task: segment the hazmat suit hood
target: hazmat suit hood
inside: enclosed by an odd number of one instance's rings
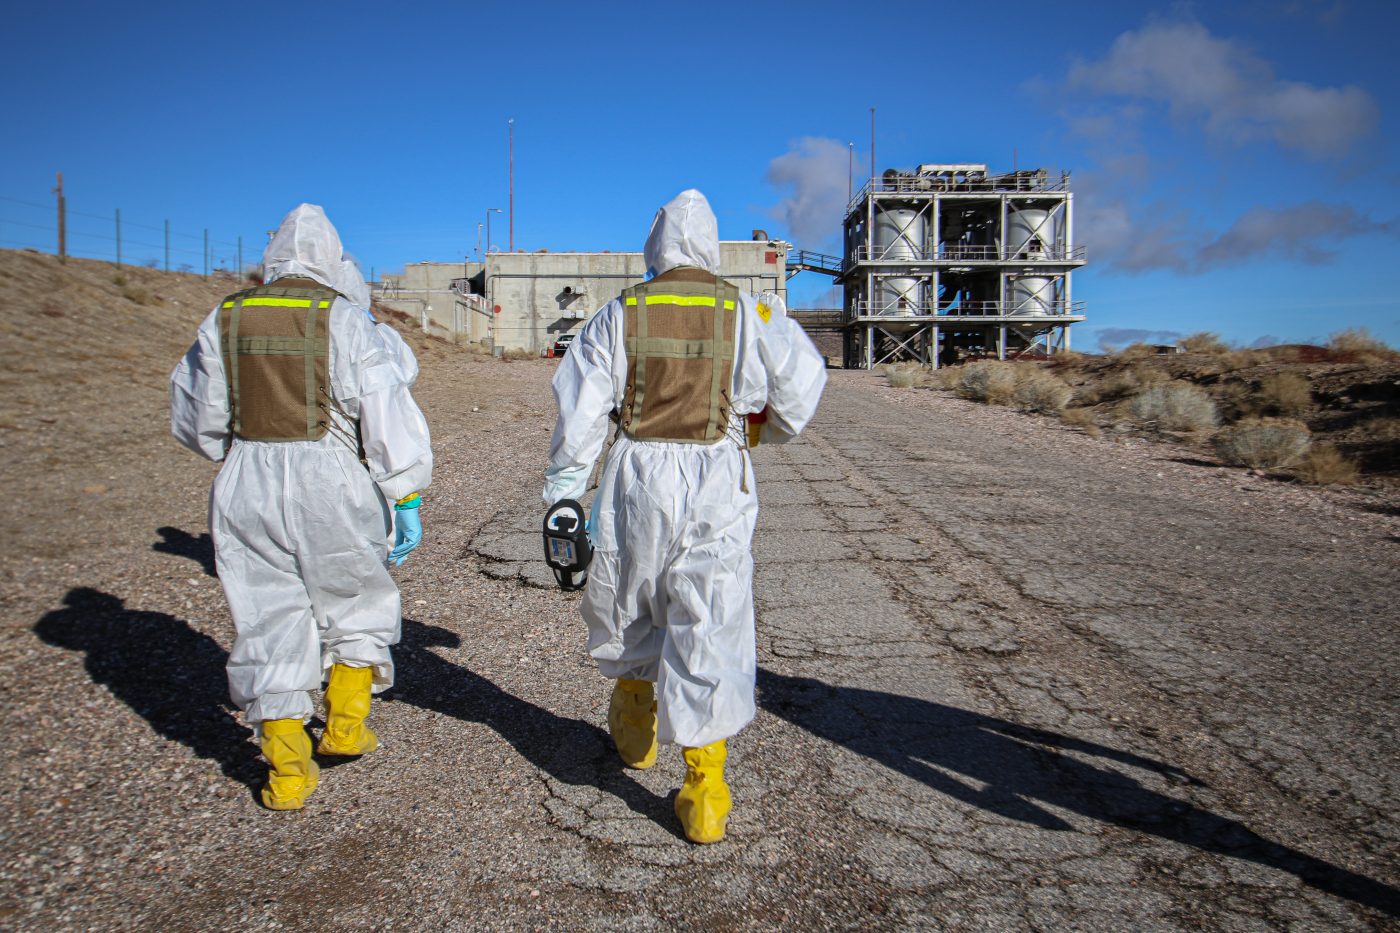
[[[344,251],[338,233],[320,206],[304,203],[294,208],[284,219],[262,255],[267,284],[284,277],[299,276],[311,279],[331,288],[359,307],[368,309],[370,305],[369,289],[361,272],[352,257]]]
[[[720,249],[716,218],[705,196],[697,189],[686,189],[659,209],[653,221],[644,251],[648,274],[653,277],[680,266],[699,267],[717,276],[720,272]]]

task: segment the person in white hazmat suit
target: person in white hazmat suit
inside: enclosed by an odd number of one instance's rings
[[[588,523],[594,550],[582,606],[590,651],[605,676],[615,679],[608,726],[624,765],[646,769],[655,763],[658,743],[681,744],[688,771],[675,808],[688,839],[705,843],[723,839],[732,802],[724,776],[727,739],[741,731],[755,716],[755,650],[751,542],[758,508],[745,417],[767,411],[760,439],[780,443],[797,435],[813,417],[826,381],[823,359],[796,322],[722,280],[716,218],[702,193],[688,189],[658,210],[644,250],[650,281],[625,291],[591,317],[561,363],[552,383],[559,411],[543,494],[547,505],[582,496],[614,415],[621,431],[607,457]]]
[[[171,374],[171,432],[192,451],[223,464],[212,489],[210,519],[218,572],[237,632],[227,665],[231,697],[257,732],[271,771],[260,797],[271,810],[299,809],[317,785],[319,772],[305,726],[314,711],[310,693],[326,679],[326,728],[316,752],[350,757],[374,750],[378,740],[365,724],[371,697],[394,683],[390,648],[400,637],[400,597],[385,558],[400,562],[422,539],[419,492],[430,483],[432,463],[428,425],[410,392],[419,372],[413,354],[390,327],[373,323],[367,285],[320,206],[302,204],[288,214],[264,251],[265,285],[229,296],[202,322],[195,342]],[[397,545],[386,556],[392,519]]]

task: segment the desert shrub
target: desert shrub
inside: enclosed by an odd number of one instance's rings
[[[1061,420],[1065,425],[1078,428],[1091,436],[1098,436],[1100,431],[1093,412],[1086,408],[1067,408],[1060,413]]]
[[[1062,379],[1044,370],[1027,366],[1019,370],[1014,392],[1014,398],[1018,407],[1031,412],[1050,414],[1056,414],[1064,410],[1068,404],[1074,390]]]
[[[1296,462],[1307,452],[1312,440],[1307,427],[1300,422],[1289,419],[1264,418],[1260,419],[1246,419],[1228,427],[1217,435],[1214,442],[1218,454],[1229,463],[1254,469],[1271,469],[1284,467]]]
[[[1350,356],[1362,361],[1394,360],[1400,355],[1381,340],[1372,335],[1366,327],[1342,330],[1331,335],[1327,345],[1333,352]]]
[[[1103,394],[1100,386],[1093,383],[1087,383],[1073,388],[1072,403],[1081,406],[1093,406],[1102,400]]]
[[[1295,415],[1306,409],[1311,404],[1311,387],[1307,379],[1296,373],[1284,372],[1265,377],[1261,382],[1258,394],[1258,401],[1264,409],[1286,416]]]
[[[918,375],[918,371],[911,369],[891,369],[886,372],[886,377],[890,386],[896,388],[909,388],[915,385]]]
[[[1215,403],[1205,391],[1192,384],[1180,382],[1169,382],[1161,385],[1148,386],[1131,399],[1129,408],[1132,416],[1139,421],[1153,425],[1158,431],[1185,432],[1197,432],[1210,430],[1218,424],[1218,413]]]
[[[962,378],[961,368],[944,366],[925,374],[924,379],[924,384],[931,387],[947,390],[956,390]]]
[[[127,300],[139,305],[147,305],[156,303],[156,301],[150,293],[144,289],[136,287],[127,287],[122,290],[122,296]]]
[[[1227,349],[1213,354],[1214,364],[1213,370],[1215,374],[1233,373],[1252,366],[1256,364],[1255,351],[1247,350],[1233,350]]]
[[[1131,361],[1149,358],[1158,354],[1152,346],[1142,342],[1134,342],[1113,354],[1120,360]]]
[[[961,377],[957,390],[963,397],[992,404],[1008,404],[1014,396],[1017,381],[1013,364],[995,361],[981,361],[965,365],[962,369]]]
[[[119,273],[114,275],[112,281],[116,286],[121,287],[127,285],[128,281],[125,275]]]
[[[1385,443],[1400,441],[1400,418],[1386,415],[1376,415],[1361,423],[1359,429],[1364,439],[1368,441]]]
[[[1122,398],[1136,394],[1147,387],[1168,382],[1168,376],[1160,370],[1149,366],[1135,365],[1118,371],[1107,374],[1095,386],[1099,399],[1109,399]]]
[[[1316,485],[1351,484],[1358,479],[1358,469],[1355,463],[1347,459],[1331,444],[1320,444],[1310,448],[1302,457],[1293,469],[1294,475],[1303,482]]]
[[[1184,352],[1193,353],[1224,354],[1230,352],[1229,346],[1215,333],[1202,331],[1190,335],[1179,340],[1178,345]]]

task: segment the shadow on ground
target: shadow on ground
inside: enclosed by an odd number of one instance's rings
[[[211,537],[208,533],[201,533],[197,536],[171,526],[157,528],[157,533],[163,538],[152,545],[154,551],[188,558],[200,564],[204,573],[211,577],[217,577],[214,550]]]
[[[581,720],[562,717],[502,690],[493,682],[440,657],[430,649],[437,647],[457,648],[462,638],[449,630],[405,618],[401,643],[395,649],[396,685],[384,698],[403,702],[469,722],[478,722],[494,730],[536,768],[567,784],[592,786],[621,800],[633,811],[661,825],[678,838],[683,838],[668,797],[658,795],[634,780],[622,766],[609,735],[603,729]]]
[[[1107,766],[1110,762],[1163,773],[1183,782],[1196,783],[1177,768],[1104,746],[919,699],[848,687],[835,687],[814,679],[786,676],[761,668],[758,673],[760,704],[771,713],[965,803],[999,815],[1050,830],[1073,830],[1070,825],[1045,808],[1054,807],[1212,852],[1258,863],[1293,875],[1314,888],[1395,916],[1400,915],[1400,891],[1260,836],[1242,824],[1145,787],[1131,777]]]
[[[63,608],[45,614],[33,628],[45,643],[84,654],[85,667],[92,680],[146,719],[159,735],[189,747],[197,756],[216,762],[227,776],[252,788],[261,784],[265,771],[249,738],[251,733],[233,717],[224,670],[227,653],[214,639],[191,628],[185,620],[163,613],[128,609],[121,598],[86,586],[68,591]]]
[[[89,677],[148,721],[155,733],[189,747],[199,757],[216,762],[228,777],[245,785],[255,794],[263,781],[266,769],[250,739],[251,731],[238,722],[228,698],[225,668],[228,653],[212,638],[191,628],[186,621],[165,613],[131,610],[116,596],[91,588],[74,588],[64,598],[64,608],[47,613],[33,627],[46,644],[82,653]],[[511,694],[485,678],[439,657],[431,648],[460,646],[461,637],[445,629],[405,618],[402,643],[394,649],[397,686],[383,697],[490,727],[536,767],[564,783],[593,786],[622,800],[628,807],[681,837],[668,800],[634,781],[623,768],[605,731],[584,721],[562,717]],[[198,544],[178,553],[204,563]]]

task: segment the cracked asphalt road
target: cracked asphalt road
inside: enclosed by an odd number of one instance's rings
[[[40,558],[4,549],[4,727],[16,754],[3,768],[15,800],[0,818],[0,917],[19,928],[413,928],[454,929],[1366,930],[1400,925],[1395,594],[1400,526],[1392,509],[1183,462],[1173,448],[1089,439],[1051,423],[926,392],[891,390],[869,374],[836,372],[814,428],[795,444],[755,452],[761,511],[756,542],[760,716],[730,747],[735,811],[726,843],[696,848],[681,837],[670,806],[684,769],[674,748],[648,773],[620,769],[604,732],[608,688],[586,656],[576,599],[541,585],[538,488],[552,421],[548,363],[485,363],[450,354],[426,358],[419,396],[432,423],[439,468],[425,508],[426,544],[399,573],[407,616],[395,690],[372,714],[382,750],[328,770],[304,812],[270,815],[252,799],[263,770],[247,732],[227,710],[221,666],[232,632],[211,567],[203,499],[211,473],[165,442],[154,395],[151,462],[115,467],[106,481],[129,498],[125,507],[80,504],[69,521],[97,540]]]

